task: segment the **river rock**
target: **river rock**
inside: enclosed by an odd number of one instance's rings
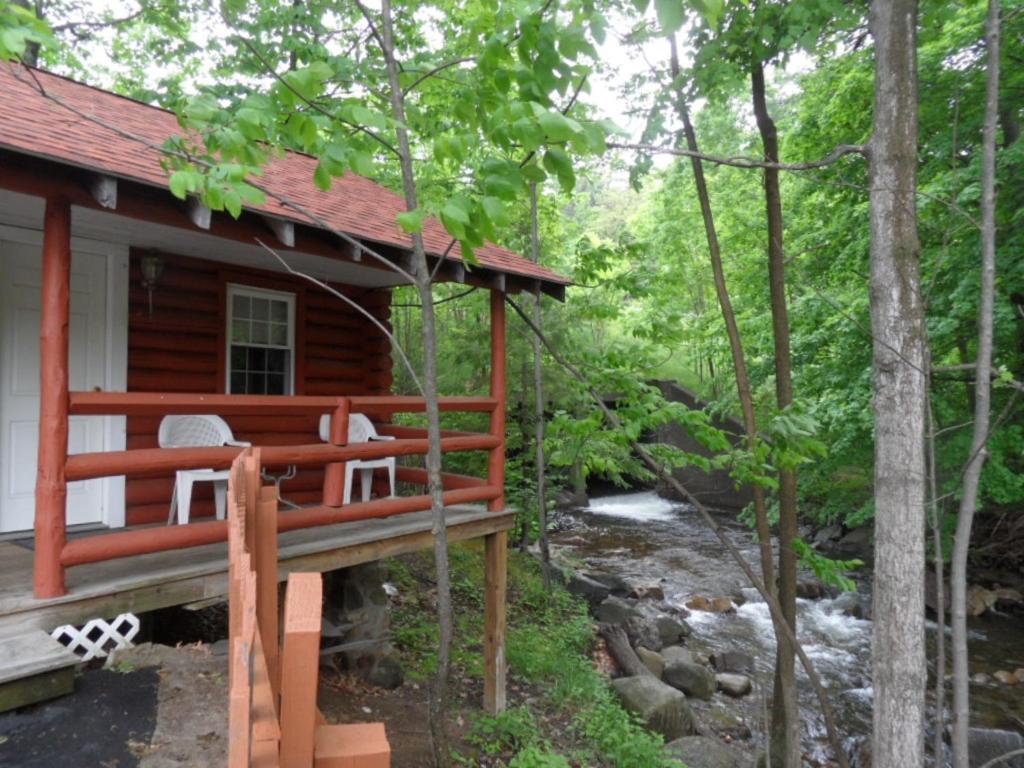
[[[817,531],[813,538],[813,543],[819,547],[823,547],[827,548],[842,537],[842,525],[839,523],[833,523]]]
[[[1016,685],[1021,682],[1016,673],[1005,670],[999,670],[993,673],[993,678],[998,682],[1005,685]]]
[[[966,601],[966,607],[968,615],[974,617],[980,616],[993,607],[994,607],[998,599],[996,593],[977,585],[971,585],[967,588]]]
[[[656,624],[648,618],[641,615],[628,618],[625,622],[625,628],[631,644],[634,648],[643,647],[653,651],[660,651],[664,644]]]
[[[652,676],[642,675],[617,679],[612,681],[612,687],[627,710],[637,713],[647,724],[649,728],[663,735],[668,741],[695,733],[694,719],[684,694]]]
[[[635,649],[636,654],[641,661],[654,676],[661,679],[665,668],[665,660],[660,653],[651,650],[645,647],[641,646]]]
[[[639,585],[633,587],[628,597],[636,599],[656,600],[660,601],[665,599],[664,589],[658,585]]]
[[[853,558],[870,559],[873,553],[872,541],[873,531],[871,526],[864,526],[851,530],[839,539],[834,548],[835,554],[846,559]]]
[[[594,606],[600,603],[609,596],[610,592],[609,588],[605,585],[585,575],[577,573],[568,582],[567,589],[570,593],[583,598],[592,606]]]
[[[400,687],[404,681],[404,671],[400,662],[393,655],[387,655],[379,658],[366,675],[366,681],[372,685],[387,689],[394,689]]]
[[[978,672],[971,675],[970,681],[972,684],[981,685],[987,685],[992,683],[993,679],[989,674],[982,672]]]
[[[655,617],[655,625],[659,635],[664,645],[674,644],[682,639],[690,636],[692,630],[686,622],[664,614]]]
[[[840,593],[832,602],[833,609],[842,613],[847,616],[858,619],[864,619],[864,607],[861,601],[860,595],[854,591]]]
[[[674,661],[678,661],[686,663],[695,663],[693,655],[689,649],[676,645],[668,646],[661,649],[660,653],[666,664]]]
[[[735,698],[739,698],[749,694],[752,689],[752,683],[750,678],[745,675],[729,673],[721,673],[714,676],[715,681],[719,690],[728,695]]]
[[[797,581],[796,588],[796,594],[798,598],[817,600],[825,598],[829,596],[829,589],[824,583],[816,579],[806,579]]]
[[[689,697],[708,699],[712,697],[716,689],[716,681],[715,674],[709,669],[699,664],[675,660],[666,663],[662,677],[663,681],[681,691]]]
[[[970,728],[968,738],[969,763],[972,768],[977,768],[989,761],[1008,752],[1024,748],[1024,737],[1015,732],[995,729]],[[1024,768],[1024,757],[1019,756],[1000,763],[1001,768]]]
[[[710,598],[698,595],[693,597],[686,603],[686,607],[695,610],[716,613],[723,613],[730,612],[735,610],[735,605],[730,597],[714,597]]]
[[[625,579],[617,574],[600,572],[589,572],[584,574],[589,578],[602,584],[608,588],[611,594],[620,597],[625,597],[629,596],[633,588]]]
[[[996,597],[996,608],[1003,610],[1010,610],[1019,609],[1024,601],[1024,595],[1016,589],[1000,587],[993,590]]]
[[[622,624],[633,618],[640,618],[639,611],[632,605],[621,598],[614,596],[608,596],[594,609],[594,614],[597,619],[602,622],[612,624]]]
[[[726,651],[718,652],[711,656],[711,661],[717,673],[729,673],[747,675],[752,675],[755,670],[755,665],[753,657],[743,651],[727,650]]]
[[[689,768],[744,768],[750,763],[746,755],[716,738],[696,735],[684,737],[672,741],[665,746],[665,752],[671,757],[681,761]]]

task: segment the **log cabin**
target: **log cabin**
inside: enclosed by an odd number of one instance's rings
[[[173,113],[37,69],[0,63],[0,659],[13,660],[0,670],[0,687],[29,677],[38,689],[58,662],[37,658],[54,628],[221,597],[227,593],[226,522],[216,517],[212,483],[197,483],[187,523],[168,524],[175,475],[189,469],[225,470],[240,451],[237,447],[159,447],[158,425],[168,415],[205,414],[224,418],[236,439],[259,447],[267,473],[286,476],[279,491],[292,505],[279,511],[281,579],[293,571],[327,571],[430,545],[429,499],[423,467],[404,460],[396,471],[403,493],[394,497],[377,480],[373,499],[344,504],[344,462],[427,453],[426,430],[392,423],[396,414],[423,412],[423,398],[392,394],[392,352],[388,334],[392,288],[402,284],[412,245],[395,220],[404,207],[401,197],[368,179],[349,173],[322,192],[312,182],[316,159],[293,152],[272,161],[259,182],[269,193],[265,204],[246,206],[238,218],[171,195],[161,146],[181,130]],[[436,219],[426,221],[424,237],[435,281],[464,283],[490,292],[491,377],[487,397],[442,397],[443,412],[480,412],[490,428],[479,433],[445,431],[442,450],[488,453],[486,477],[444,474],[449,538],[484,538],[486,555],[486,707],[497,712],[504,702],[505,546],[513,515],[504,507],[505,383],[505,294],[525,291],[563,298],[568,280],[492,243],[480,248],[471,267]],[[346,444],[349,416],[366,414],[386,441]],[[331,416],[329,440],[322,440],[317,426],[324,415]],[[286,266],[346,296],[343,301]]]

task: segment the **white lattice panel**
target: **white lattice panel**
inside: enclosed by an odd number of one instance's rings
[[[102,619],[93,619],[80,628],[70,625],[59,626],[50,633],[52,637],[85,660],[96,658],[105,658],[111,651],[131,647],[132,641],[140,630],[140,621],[133,613],[124,613],[109,621]]]

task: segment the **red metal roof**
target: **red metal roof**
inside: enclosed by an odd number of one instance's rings
[[[135,140],[135,136],[157,146],[181,131],[174,113],[41,70],[29,70],[17,64],[1,63],[0,68],[0,147],[41,157],[135,181],[165,187],[168,178],[160,163],[161,152]],[[312,182],[316,159],[299,153],[291,153],[268,164],[260,185],[312,212],[334,228],[361,239],[411,250],[411,238],[398,227],[395,216],[406,209],[402,198],[374,181],[349,172],[336,179],[330,191],[320,191]],[[474,251],[481,268],[566,285],[569,280],[502,247],[489,243]],[[427,220],[423,232],[428,254],[443,256],[452,240],[437,219]],[[274,199],[261,206],[250,206],[253,210],[316,227],[315,223]],[[458,243],[449,252],[447,257],[462,260]],[[40,93],[40,85],[52,98]],[[76,114],[73,109],[96,120]]]

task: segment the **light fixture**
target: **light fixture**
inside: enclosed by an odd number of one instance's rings
[[[153,310],[153,305],[152,301],[154,288],[162,274],[164,266],[163,260],[155,253],[148,253],[141,258],[140,265],[142,276],[142,286],[147,289],[148,297],[148,313],[150,318],[152,318]]]

